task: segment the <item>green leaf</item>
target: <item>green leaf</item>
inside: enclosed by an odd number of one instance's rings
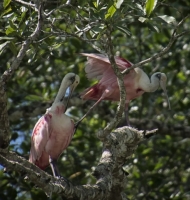
[[[118,0],[115,5],[118,10],[123,2],[123,0]]]
[[[146,0],[145,6],[144,9],[145,14],[149,17],[150,15],[154,9],[157,3],[157,0]]]
[[[116,1],[113,5],[109,7],[107,14],[105,15],[105,19],[106,19],[113,16],[117,9],[119,9],[121,5],[123,2],[123,0],[120,0]]]
[[[57,49],[61,46],[63,45],[60,43],[57,44],[51,46],[53,46],[53,49]]]
[[[93,2],[94,7],[97,8],[98,8],[97,2]]]
[[[34,101],[38,101],[44,99],[38,95],[29,95],[24,98],[27,100]]]
[[[147,23],[147,25],[149,28],[151,30],[157,33],[159,33],[159,31],[158,27],[149,23]]]
[[[98,8],[99,4],[99,0],[95,1],[97,2],[93,2],[94,7],[97,8]]]
[[[141,17],[139,17],[138,20],[142,23],[146,22],[147,18]]]
[[[163,163],[162,162],[158,162],[158,164],[157,162],[154,168],[154,170],[156,170],[160,169],[163,165]]]
[[[163,21],[169,24],[173,24],[176,25],[177,24],[176,20],[173,16],[163,15],[162,16],[158,16],[158,18],[162,19]]]
[[[98,41],[100,38],[101,38],[105,31],[105,27],[102,29],[103,30],[98,33],[98,31],[96,35],[98,36],[96,37]]]
[[[142,154],[144,155],[149,154],[152,150],[152,148],[147,148],[143,150]]]
[[[12,11],[12,9],[10,5],[8,8],[1,13],[1,17],[8,13]]]
[[[17,28],[17,27],[10,19],[9,22],[10,27],[16,30]]]
[[[186,81],[187,78],[183,72],[182,71],[178,73],[177,76],[180,80],[185,81]]]
[[[137,8],[144,13],[144,9],[143,8],[140,4],[136,3]]]
[[[115,5],[112,5],[108,10],[107,14],[105,15],[105,19],[106,19],[113,16],[116,10],[116,9]]]
[[[12,51],[14,55],[17,55],[17,49],[14,43],[12,42],[10,42],[9,45],[10,50]]]
[[[4,0],[3,3],[4,10],[9,4],[10,4],[11,0]]]
[[[0,45],[0,51],[2,51],[10,42],[11,41],[6,41],[6,42]]]
[[[6,35],[8,35],[12,33],[16,32],[15,29],[11,28],[13,27],[8,27],[6,31]]]
[[[125,28],[121,27],[122,26],[117,26],[118,29],[127,35],[131,36],[131,32]]]
[[[24,11],[21,15],[21,19],[19,23],[20,24],[26,21],[25,20],[25,19],[27,11]]]

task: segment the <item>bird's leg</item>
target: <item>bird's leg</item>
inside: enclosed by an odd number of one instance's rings
[[[52,159],[49,155],[49,161],[52,171],[54,177],[62,179],[69,185],[69,183],[68,179],[64,178],[66,177],[61,177],[59,171],[57,167],[57,160],[56,159]]]
[[[57,160],[56,159],[52,159],[49,155],[49,161],[52,171],[54,177],[60,177],[60,174],[57,167]]]
[[[79,121],[75,123],[75,129],[74,133],[75,133],[77,128],[78,128],[79,125],[82,121],[90,112],[103,98],[102,96],[88,111],[87,112]]]

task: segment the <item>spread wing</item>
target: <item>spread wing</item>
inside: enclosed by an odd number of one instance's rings
[[[87,57],[87,62],[85,67],[85,71],[87,75],[87,78],[90,79],[96,78],[97,80],[101,80],[104,75],[105,74],[109,74],[111,71],[112,75],[114,73],[111,66],[109,59],[105,55],[101,54],[96,54],[90,53],[92,54],[86,53],[82,53],[80,54]],[[128,61],[128,60],[115,56],[115,61],[121,71],[125,69],[130,67],[133,64]]]
[[[82,53],[82,55],[87,57],[87,62],[85,67],[85,71],[88,79],[92,79],[94,78],[98,80],[98,83],[88,88],[80,94],[81,98],[84,99],[88,99],[97,100],[103,97],[103,99],[108,100],[113,100],[118,101],[119,99],[119,89],[118,85],[117,78],[113,70],[109,60],[105,55],[99,54],[94,54]],[[127,68],[131,67],[132,63],[125,59],[115,56],[115,61],[118,67],[121,71],[125,70]],[[129,73],[125,75],[124,79],[125,81],[125,85],[127,82],[127,86],[130,82],[132,77],[136,77],[136,73],[134,69],[131,69]]]

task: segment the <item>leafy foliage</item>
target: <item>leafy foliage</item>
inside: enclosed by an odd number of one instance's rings
[[[12,136],[10,148],[27,158],[30,150],[30,137],[34,124],[50,105],[55,96],[62,78],[66,73],[71,72],[79,74],[81,81],[71,101],[69,113],[75,121],[79,120],[94,102],[84,102],[78,98],[78,94],[93,83],[85,78],[84,67],[85,59],[78,54],[82,52],[90,52],[105,51],[107,39],[106,34],[110,29],[115,54],[126,58],[134,63],[147,59],[164,48],[169,42],[172,31],[180,20],[189,13],[190,4],[188,0],[163,2],[150,0],[144,1],[110,1],[81,1],[71,1],[71,5],[65,6],[66,0],[45,2],[44,7],[45,11],[43,29],[37,41],[33,42],[30,46],[18,69],[7,86],[9,115]],[[190,142],[183,130],[189,129],[190,117],[190,95],[189,63],[190,39],[188,34],[181,36],[164,56],[143,66],[143,70],[149,75],[156,71],[160,71],[168,74],[168,89],[172,110],[168,111],[164,97],[160,90],[151,94],[146,94],[130,103],[129,115],[132,124],[144,130],[159,127],[164,135],[158,135],[152,139],[139,145],[137,151],[131,159],[126,161],[124,168],[129,172],[129,180],[125,192],[130,199],[189,199],[190,182],[189,169]],[[106,102],[101,102],[83,122],[73,139],[68,149],[64,152],[59,160],[59,166],[62,174],[76,184],[95,183],[95,179],[91,174],[98,161],[101,153],[102,145],[97,139],[95,133],[112,120],[116,112],[116,103]],[[0,55],[1,61],[0,74],[9,69],[10,65],[17,55],[23,43],[35,30],[38,18],[35,8],[27,2],[25,6],[17,1],[4,0],[1,4],[0,23]],[[47,199],[43,192],[35,188],[33,184],[24,181],[24,174],[21,178],[16,172],[4,173],[0,170],[0,199]],[[185,23],[176,31],[181,32],[190,28],[190,21],[188,17]],[[57,199],[56,195],[51,199]]]

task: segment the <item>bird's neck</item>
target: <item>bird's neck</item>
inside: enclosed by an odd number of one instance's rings
[[[65,111],[65,107],[63,103],[61,102],[55,102],[57,103],[54,102],[49,110],[49,112],[51,112],[58,115],[62,115]]]
[[[150,79],[151,83],[150,81],[149,91],[151,92],[155,92],[158,88],[159,86],[159,82],[158,78],[155,78],[154,74],[153,74]]]
[[[53,104],[61,102],[63,102],[64,96],[65,98],[66,91],[68,87],[68,85],[66,81],[64,80],[63,80],[60,87],[56,97],[53,103]]]
[[[138,72],[139,78],[140,76],[139,81],[139,87],[146,92],[153,92],[157,90],[159,86],[159,81],[156,77],[155,79],[154,73],[151,77],[150,79],[148,76],[143,70],[139,69]]]

